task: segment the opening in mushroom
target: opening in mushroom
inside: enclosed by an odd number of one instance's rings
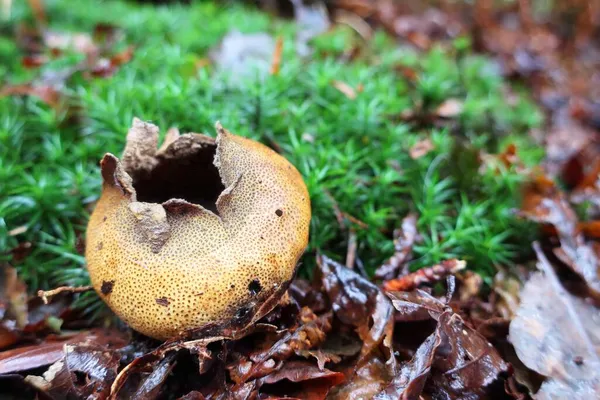
[[[175,155],[158,156],[156,165],[148,171],[126,171],[132,176],[133,184],[137,194],[137,200],[143,202],[162,203],[171,199],[182,199],[201,206],[216,213],[216,201],[224,189],[218,170],[214,165],[213,161],[216,151],[216,145],[205,145],[183,151]]]

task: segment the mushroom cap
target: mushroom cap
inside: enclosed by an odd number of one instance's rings
[[[217,123],[217,140],[198,134],[180,134],[175,130],[169,130],[162,146],[158,150],[158,127],[135,118],[129,131],[122,162],[108,152],[101,161],[103,184],[102,194],[88,223],[86,253],[87,265],[94,288],[115,313],[137,331],[157,339],[171,338],[183,332],[213,325],[230,328],[240,328],[261,317],[273,308],[295,274],[297,263],[307,245],[311,212],[308,192],[300,174],[287,160],[258,142],[229,133]],[[161,203],[141,200],[157,200],[166,194],[194,193],[210,197],[211,189],[216,195],[224,188],[212,206],[196,204],[180,198],[171,198]],[[215,192],[215,182],[221,187]]]

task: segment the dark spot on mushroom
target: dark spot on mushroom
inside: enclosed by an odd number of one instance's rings
[[[576,365],[579,366],[583,365],[584,363],[583,357],[581,356],[575,356],[573,360]]]
[[[240,308],[239,308],[235,315],[236,319],[242,319],[247,316],[250,311],[250,308],[248,307],[242,307]]]
[[[278,208],[275,212],[278,217],[281,217],[283,215],[283,211],[279,209]]]
[[[258,294],[262,289],[262,287],[259,280],[257,279],[255,279],[251,281],[248,286],[248,289],[253,296]]]
[[[103,246],[103,242],[99,242],[97,246],[97,250],[102,250]]]
[[[106,221],[107,220],[107,216],[104,216],[103,219],[103,221]]]
[[[112,292],[115,281],[113,280],[109,281],[103,281],[101,287],[101,292],[103,295],[107,295],[111,293]]]
[[[232,290],[233,289],[235,288],[235,284],[231,284],[230,286]]]
[[[156,298],[156,303],[162,306],[168,306],[170,303],[167,297],[159,297],[161,298]]]

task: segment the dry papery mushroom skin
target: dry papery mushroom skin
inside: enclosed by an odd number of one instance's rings
[[[88,224],[86,252],[87,265],[94,288],[115,313],[134,329],[148,336],[162,340],[207,326],[241,328],[263,316],[274,307],[294,276],[298,261],[307,245],[311,212],[309,196],[301,175],[286,159],[258,142],[232,134],[216,123],[217,139],[194,133],[181,134],[175,129],[168,130],[163,144],[158,148],[159,129],[155,125],[133,118],[122,160],[107,152],[101,162],[103,185],[102,193]]]

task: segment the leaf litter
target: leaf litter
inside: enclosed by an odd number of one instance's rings
[[[560,176],[568,187],[564,193],[547,176],[534,176],[524,192],[523,216],[542,224],[549,260],[538,245],[536,251],[543,273],[517,277],[500,271],[488,295],[482,287],[481,277],[472,272],[462,272],[464,261],[449,259],[414,273],[409,273],[413,245],[419,242],[415,216],[408,215],[394,235],[395,253],[376,273],[376,283],[323,255],[318,256],[319,269],[312,281],[296,278],[277,308],[241,335],[210,336],[210,331],[197,332],[197,337],[175,338],[162,344],[120,329],[68,329],[85,321],[69,308],[73,293],[58,294],[47,306],[38,299],[26,299],[25,289],[7,265],[0,290],[0,380],[10,385],[28,384],[48,398],[78,397],[97,398],[275,398],[279,396],[303,398],[361,399],[438,398],[526,398],[536,392],[536,385],[522,377],[536,372],[546,377],[535,397],[540,398],[594,398],[600,391],[598,372],[598,304],[600,215],[600,181],[596,132],[598,125],[597,93],[570,82],[557,81],[557,77],[568,76],[585,81],[599,61],[591,56],[599,45],[591,35],[596,21],[582,23],[574,38],[558,36],[551,23],[537,25],[527,12],[527,1],[519,3],[522,9],[503,8],[495,12],[476,5],[472,22],[461,18],[460,7],[443,9],[403,7],[388,1],[342,0],[334,6],[346,11],[345,20],[378,24],[412,46],[422,50],[470,31],[479,48],[496,56],[504,75],[521,77],[551,116],[547,135],[541,137],[549,154],[545,168],[551,177]],[[85,63],[57,74],[42,77],[25,85],[1,88],[2,95],[34,95],[55,108],[63,103],[62,84],[78,71],[89,77],[109,76],[133,57],[133,48],[114,50],[116,31],[111,26],[98,26],[92,35],[44,34],[23,30],[22,45],[31,47],[24,63],[35,69],[68,50],[85,54]],[[330,27],[326,9],[319,1],[309,8],[294,0],[299,22],[313,27],[297,38],[299,48]],[[456,118],[462,111],[461,99],[449,98],[434,110],[419,110],[407,117],[436,121]],[[262,57],[265,70],[276,76],[280,69],[283,42],[270,40],[271,50]],[[507,166],[520,163],[513,144],[497,160]],[[360,91],[343,82],[332,83],[351,100]],[[424,141],[410,155],[417,159],[429,151],[430,142]],[[574,207],[587,202],[593,205],[580,221]],[[571,41],[576,39],[581,48],[573,57],[561,57],[561,52],[572,51]],[[354,220],[337,208],[340,224]],[[439,285],[447,276],[447,294],[439,294]],[[458,273],[457,297],[453,294]]]

